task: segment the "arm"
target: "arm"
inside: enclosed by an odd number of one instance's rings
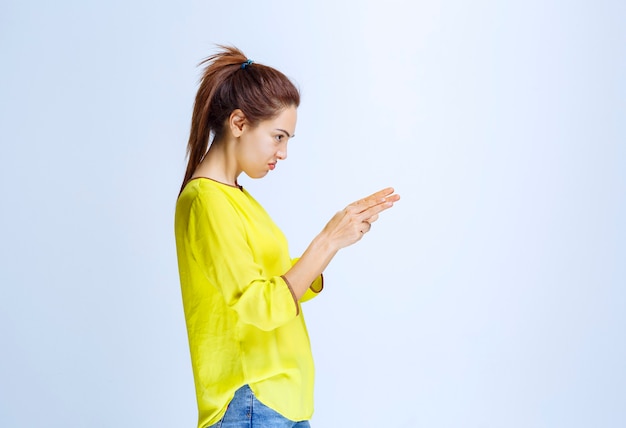
[[[324,278],[323,273],[316,277],[315,280],[310,285],[304,294],[299,300],[300,303],[305,302],[310,300],[318,296],[324,288]],[[291,266],[292,266],[299,260],[299,256],[298,258],[292,259]],[[291,285],[288,286],[292,289]],[[283,280],[285,277],[283,274]]]
[[[211,288],[222,296],[224,304],[236,312],[242,321],[263,330],[271,330],[294,319],[298,313],[298,308],[291,291],[280,276],[281,270],[289,267],[290,261],[286,259],[286,265],[281,268],[273,267],[270,272],[274,271],[275,275],[268,273],[268,269],[257,261],[250,246],[248,234],[239,214],[232,205],[221,194],[211,194],[210,196],[200,195],[187,202],[180,202],[189,204],[185,210],[189,220],[184,232],[184,247],[189,248],[189,254],[192,260],[190,269],[194,270],[203,283],[200,288]],[[286,251],[286,240],[284,249],[277,248],[277,241],[268,242],[256,240],[259,245],[270,245],[269,251]]]
[[[340,211],[329,221],[320,234],[316,236],[300,258],[283,277],[293,290],[296,299],[300,300],[315,279],[319,277],[340,249],[353,244],[360,240],[364,234],[369,231],[373,222],[377,220],[381,212],[392,207],[395,202],[399,200],[400,196],[394,193],[394,189],[387,188],[349,205],[344,209]]]

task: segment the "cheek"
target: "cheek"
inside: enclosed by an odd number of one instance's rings
[[[274,157],[276,150],[276,145],[273,138],[266,135],[254,134],[250,134],[249,137],[241,147],[243,153],[241,153],[241,158],[245,165],[245,166],[252,167],[267,163]]]
[[[251,148],[251,153],[254,153],[257,161],[266,160],[272,157],[275,151],[275,148],[272,140],[268,140],[267,137],[265,140],[261,139],[256,141],[257,142],[253,148]]]
[[[245,165],[253,168],[257,167],[265,162],[268,157],[268,153],[266,148],[262,147],[258,144],[253,143],[248,146],[245,150],[243,157]]]

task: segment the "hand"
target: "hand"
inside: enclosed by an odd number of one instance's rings
[[[352,203],[333,217],[311,243],[297,262],[283,276],[285,280],[291,287],[297,300],[301,299],[312,283],[324,270],[328,265],[339,249],[346,247],[360,240],[364,234],[369,231],[373,222],[377,220],[381,212],[392,207],[394,203],[400,199],[400,195],[394,194],[394,188],[386,188],[367,197]]]
[[[360,240],[371,228],[372,223],[378,219],[381,212],[390,208],[400,199],[399,195],[394,193],[394,188],[386,188],[364,198],[354,202],[342,210],[335,214],[325,227],[322,233],[329,241],[332,247],[336,250],[349,246]]]

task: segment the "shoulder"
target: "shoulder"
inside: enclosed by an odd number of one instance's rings
[[[188,182],[179,196],[177,203],[177,205],[189,206],[206,205],[225,203],[230,199],[228,196],[228,189],[223,189],[224,186],[207,179],[194,179]]]
[[[232,219],[238,212],[246,210],[242,206],[242,201],[248,198],[248,195],[240,189],[207,179],[194,179],[187,183],[187,184],[179,196],[176,206],[176,213],[177,217],[185,217],[189,220],[195,217],[205,218],[209,217],[221,221],[226,217]]]

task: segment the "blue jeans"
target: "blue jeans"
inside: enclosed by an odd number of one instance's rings
[[[232,400],[229,404],[226,413],[219,422],[207,428],[307,428],[311,428],[308,421],[295,422],[288,419],[277,412],[258,401],[254,394],[248,385],[245,385],[237,390]]]

